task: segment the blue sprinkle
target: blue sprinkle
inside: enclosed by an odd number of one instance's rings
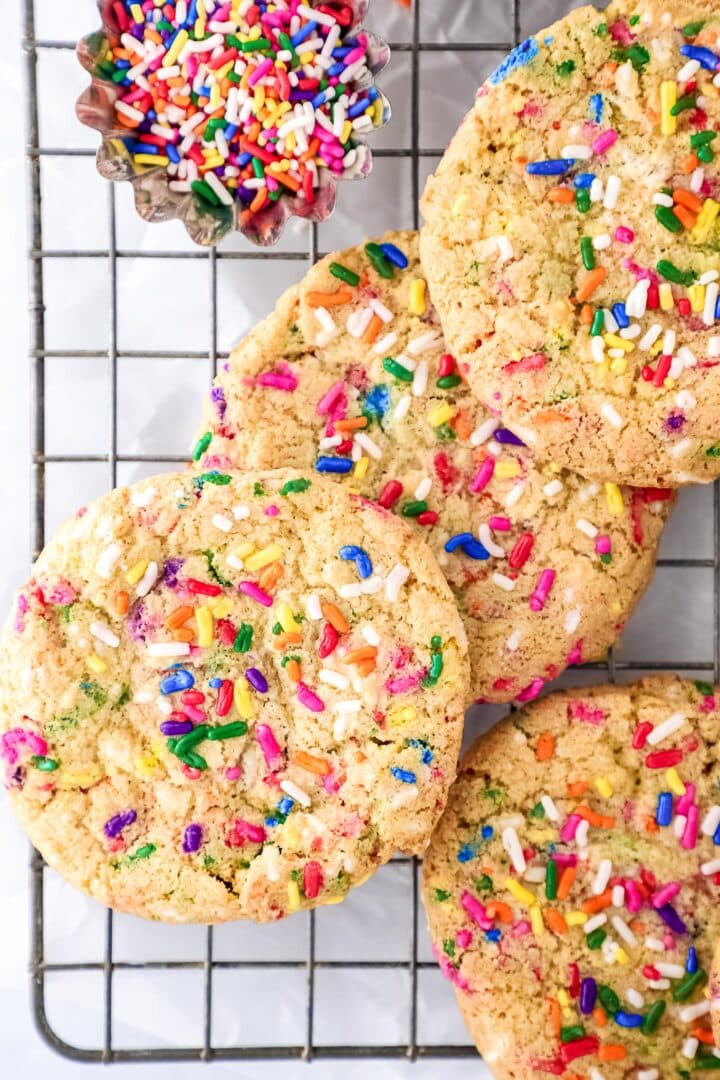
[[[352,460],[348,458],[337,458],[321,456],[315,461],[315,470],[320,473],[331,473],[346,474],[350,472],[353,466]]]
[[[695,973],[698,969],[698,961],[695,947],[691,946],[688,951],[688,955],[686,963],[686,971],[690,974]]]
[[[554,35],[548,35],[548,36],[544,38],[544,43],[547,47],[548,46],[552,43],[554,39]]]
[[[680,49],[681,54],[693,60],[698,61],[703,68],[713,71],[717,70],[720,65],[720,58],[709,49],[702,47],[691,45],[682,45]]]
[[[306,24],[300,31],[291,37],[291,42],[295,47],[304,41],[313,34],[318,27],[318,23],[311,21]]]
[[[445,545],[445,551],[452,554],[456,549],[473,540],[474,538],[472,533],[460,533],[450,538]]]
[[[713,844],[720,847],[720,825],[719,825],[713,836]]]
[[[719,297],[716,303],[715,311],[714,316],[716,320],[720,318],[720,297]]]
[[[643,1015],[629,1013],[621,1010],[616,1012],[613,1018],[618,1025],[625,1028],[637,1028],[643,1025],[644,1019]]]
[[[171,162],[176,164],[180,162],[181,158],[180,154],[177,150],[173,145],[168,143],[166,147],[166,153]]]
[[[239,129],[238,125],[232,124],[228,124],[224,130],[224,134],[228,142],[232,140],[237,133]]]
[[[333,64],[327,71],[327,75],[330,77],[339,76],[345,69],[346,65],[340,61],[339,63]]]
[[[470,862],[475,857],[475,853],[470,844],[464,844],[458,852],[457,858],[460,863]]]
[[[393,778],[404,783],[411,784],[416,783],[416,775],[414,772],[397,767],[391,767],[390,772]]]
[[[381,249],[388,260],[400,269],[404,269],[408,267],[408,260],[404,253],[395,245],[391,243],[382,243]]]
[[[374,387],[365,395],[362,406],[363,412],[376,417],[380,418],[384,416],[388,409],[390,404],[390,393],[386,384],[379,384]]]
[[[487,940],[494,943],[498,942],[501,938],[501,931],[498,929],[492,929],[494,930],[486,931],[486,937]]]
[[[433,759],[433,752],[428,748],[426,748],[421,751],[420,759],[421,757],[421,763],[427,765],[431,763]]]
[[[656,823],[662,827],[667,827],[672,822],[673,804],[673,798],[671,793],[667,792],[662,792],[658,797],[656,816]]]
[[[291,797],[287,796],[282,798],[277,805],[277,809],[281,814],[286,815],[289,813],[294,805],[294,801]]]
[[[539,45],[533,37],[529,37],[513,50],[490,77],[489,82],[493,85],[497,85],[504,81],[515,69],[526,66],[539,54]]]
[[[579,173],[573,180],[574,186],[578,189],[585,189],[590,187],[596,178],[594,173]]]
[[[462,550],[467,556],[476,560],[483,561],[487,560],[490,556],[488,551],[479,540],[473,538],[462,545]]]
[[[367,91],[367,95],[371,101],[375,101],[379,96],[379,90],[374,86]]]
[[[344,545],[339,552],[339,557],[344,560],[355,562],[359,577],[364,580],[370,577],[373,569],[372,562],[370,558],[365,550],[356,545]]]
[[[267,817],[264,822],[268,828],[273,828],[280,824],[279,820],[275,818],[271,817]]]
[[[597,123],[600,123],[602,119],[604,110],[604,103],[602,94],[596,93],[590,97],[590,107],[592,119]]]
[[[153,144],[147,144],[140,141],[135,141],[131,147],[132,152],[136,154],[139,153],[154,155],[158,156],[161,152],[161,148]]]
[[[574,159],[565,158],[531,162],[526,165],[526,172],[531,175],[551,176],[562,175],[569,171],[574,166]]]
[[[209,686],[214,689],[218,689],[222,686],[222,681],[219,677],[215,677],[210,679],[208,683]]]
[[[370,100],[369,97],[364,97],[347,110],[347,115],[348,119],[352,120],[363,114],[370,104]]]
[[[629,325],[630,321],[626,313],[625,304],[622,302],[617,302],[612,307],[612,312],[617,322],[620,329],[626,329]]]
[[[482,828],[481,833],[483,840],[488,840],[492,838],[494,834],[494,830],[492,826],[488,825],[484,825]]]
[[[187,670],[180,668],[176,668],[168,675],[163,678],[160,683],[160,690],[163,695],[167,695],[186,690],[191,688],[195,682],[194,676]]]
[[[242,169],[250,163],[252,159],[252,155],[248,152],[244,152],[238,156],[238,164]]]
[[[340,59],[348,55],[352,50],[352,48],[348,46],[344,46],[340,47],[337,47],[332,50],[332,56],[337,59]]]

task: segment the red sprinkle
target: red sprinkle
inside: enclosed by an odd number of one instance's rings
[[[440,358],[438,364],[438,377],[445,377],[454,373],[455,369],[455,362],[454,358],[451,354],[445,353]]]
[[[221,595],[222,589],[220,586],[200,581],[196,579],[187,579],[184,583],[187,589],[190,593],[214,597]]]
[[[303,884],[305,897],[309,899],[313,899],[317,897],[322,886],[323,882],[323,872],[320,864],[315,861],[311,861],[305,864],[303,872]]]
[[[399,481],[391,480],[386,483],[382,490],[378,499],[379,505],[386,509],[390,509],[400,497],[403,492],[403,486]]]
[[[417,516],[416,520],[420,525],[429,526],[436,524],[439,518],[438,512],[429,510],[423,512]]]
[[[219,717],[225,717],[229,712],[233,702],[233,696],[234,686],[232,681],[224,679],[218,691],[215,710]]]
[[[646,744],[648,736],[653,729],[652,723],[645,721],[637,725],[633,735],[632,744],[633,749],[639,750],[644,748]]]
[[[684,757],[683,751],[675,748],[658,751],[649,754],[645,761],[646,766],[653,769],[670,768],[680,763]]]
[[[328,622],[326,621],[322,635],[317,648],[318,655],[322,660],[333,653],[338,643],[339,637],[338,631]]]
[[[518,539],[508,557],[508,564],[513,569],[519,569],[526,563],[530,556],[534,545],[534,535],[531,533],[524,533]]]
[[[567,1065],[578,1058],[595,1054],[598,1049],[600,1044],[598,1038],[594,1036],[588,1036],[563,1045],[560,1049],[560,1053],[563,1063]]]

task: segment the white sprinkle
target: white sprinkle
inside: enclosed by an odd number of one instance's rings
[[[232,513],[235,520],[244,520],[250,517],[250,508],[245,504],[237,504],[232,507]]]
[[[518,649],[522,636],[522,632],[520,629],[516,629],[508,638],[506,642],[506,648],[512,653]]]
[[[606,331],[613,334],[618,332],[619,326],[614,315],[610,309],[603,309],[604,315],[604,326]]]
[[[676,77],[677,81],[685,83],[691,81],[696,73],[700,70],[700,64],[698,60],[691,59],[681,68]]]
[[[544,485],[543,492],[546,497],[550,498],[561,493],[564,487],[563,483],[557,478]]]
[[[355,714],[360,712],[363,706],[362,700],[358,699],[350,699],[335,703],[334,708],[338,713],[345,714]]]
[[[612,872],[612,863],[610,859],[604,859],[600,862],[592,887],[593,894],[597,896],[601,895],[605,890],[609,882]]]
[[[703,820],[701,827],[701,832],[707,836],[713,836],[720,824],[720,805],[716,804],[708,811]]]
[[[309,807],[311,804],[311,800],[307,793],[290,780],[282,780],[279,785],[282,790],[304,807]]]
[[[397,340],[397,335],[395,332],[391,332],[378,340],[373,347],[373,352],[377,355],[381,355],[389,353],[390,350]],[[410,351],[410,347],[408,345],[408,351]]]
[[[151,561],[148,566],[142,578],[137,585],[136,594],[139,598],[147,595],[156,583],[158,576],[158,566],[156,562]]]
[[[614,885],[612,892],[612,906],[618,908],[623,908],[625,897],[625,888],[621,885]]]
[[[512,259],[514,254],[513,247],[509,239],[505,236],[500,236],[497,241],[498,245],[498,250],[502,264]]]
[[[385,580],[385,598],[391,602],[398,601],[400,589],[408,579],[410,572],[408,568],[401,564],[396,564],[390,572]]]
[[[503,846],[509,855],[514,868],[516,872],[521,874],[525,872],[527,866],[525,858],[516,830],[513,828],[507,828],[503,830],[502,837]]]
[[[539,884],[545,881],[546,873],[546,869],[542,866],[538,866],[536,867],[529,867],[523,876],[524,880],[527,882],[535,884]]]
[[[357,310],[353,311],[347,320],[346,327],[347,332],[355,339],[359,339],[365,332],[373,316],[373,311],[368,305]]]
[[[697,366],[697,359],[692,351],[686,346],[682,346],[678,351],[678,358],[682,361],[684,368],[693,368]]]
[[[336,689],[343,690],[348,688],[350,684],[348,677],[343,674],[328,668],[321,668],[318,673],[318,677],[320,681]]]
[[[671,985],[670,980],[666,979],[652,980],[648,979],[646,983],[648,989],[663,991],[669,989]]]
[[[589,190],[591,202],[596,203],[602,201],[604,192],[602,182],[597,176],[592,182]]]
[[[587,536],[591,539],[595,539],[598,534],[598,529],[590,522],[582,518],[577,520],[576,527]]]
[[[378,593],[382,590],[383,584],[383,579],[378,575],[372,575],[371,577],[366,579],[360,583],[362,593],[366,595],[373,595]]]
[[[150,644],[147,650],[149,656],[156,657],[177,657],[190,655],[190,644],[186,642],[162,642]]]
[[[603,912],[601,912],[586,921],[583,925],[583,932],[587,935],[602,926],[607,922],[607,915]]]
[[[624,426],[626,422],[619,414],[610,402],[604,402],[602,405],[600,410],[603,417],[616,429],[620,429]]]
[[[692,438],[686,438],[681,440],[669,449],[672,457],[680,457],[684,455],[692,449],[694,444]]]
[[[323,617],[320,598],[317,593],[311,593],[307,599],[305,607],[307,617],[312,621],[317,621],[322,619]]]
[[[505,550],[494,541],[492,532],[488,523],[484,522],[479,526],[478,532],[478,536],[482,544],[491,555],[496,558],[503,558],[505,555]]]
[[[314,309],[314,314],[324,333],[317,335],[316,341],[318,346],[324,347],[330,343],[339,333],[339,329],[327,309],[323,307],[318,307]]]
[[[597,363],[603,363],[605,359],[605,343],[602,337],[598,336],[591,337],[591,352],[593,361]]]
[[[438,335],[437,331],[432,330],[409,341],[406,347],[406,351],[412,356],[417,356],[421,355],[425,352],[442,345],[443,341],[442,337]]]
[[[681,979],[685,974],[685,970],[684,966],[678,964],[662,962],[658,962],[654,966],[661,976],[672,979]]]
[[[699,1040],[694,1037],[687,1037],[684,1041],[682,1047],[682,1053],[684,1057],[690,1060],[694,1059],[697,1053],[699,1046]]]
[[[470,442],[473,447],[477,447],[488,441],[499,426],[499,421],[491,417],[477,427],[472,433],[470,437]]]
[[[697,167],[691,175],[690,184],[690,188],[693,193],[699,194],[703,186],[705,179],[705,170],[701,167]]]
[[[109,580],[113,570],[120,558],[122,553],[122,549],[121,545],[117,543],[113,543],[103,550],[97,561],[95,570],[98,575],[105,580]]]
[[[234,205],[234,200],[232,195],[222,183],[218,176],[210,169],[205,172],[204,177],[205,182],[209,185],[219,200],[224,204],[230,206]]]
[[[518,482],[512,486],[505,499],[504,504],[506,508],[510,508],[516,505],[525,490],[525,482]]]
[[[589,160],[592,156],[592,150],[590,146],[579,144],[565,146],[561,151],[561,157],[582,160]]]
[[[93,621],[90,625],[90,632],[93,637],[114,649],[119,647],[120,642],[119,637],[105,624],[98,621]]]
[[[697,400],[692,392],[687,389],[683,389],[676,394],[675,401],[678,407],[684,410],[689,411],[693,409],[697,406]]]
[[[381,638],[375,627],[368,623],[364,623],[360,628],[360,632],[367,643],[375,647],[379,646]]]
[[[713,358],[720,357],[720,336],[716,335],[709,339],[708,344],[708,356]]]
[[[701,864],[700,870],[704,876],[711,876],[720,872],[720,858]]]
[[[578,627],[581,619],[581,608],[573,608],[567,612],[564,621],[564,629],[567,634],[574,634]]]
[[[412,392],[415,397],[419,397],[423,395],[427,388],[429,367],[427,360],[421,360],[418,364],[415,370],[412,385]]]
[[[375,460],[380,460],[382,457],[382,451],[375,441],[365,433],[361,431],[354,436],[354,442],[359,446],[371,457]]]
[[[670,737],[682,727],[686,721],[685,715],[681,713],[674,713],[667,719],[661,723],[656,725],[648,735],[646,740],[648,744],[655,746],[665,739]]]
[[[582,849],[586,848],[588,843],[589,823],[587,820],[583,819],[578,826],[576,833],[576,842],[579,848]]]
[[[682,838],[687,822],[687,816],[680,814],[678,814],[673,821],[672,826],[674,834],[677,838]]]
[[[547,795],[542,796],[540,801],[549,820],[557,823],[560,819],[560,814],[552,798]]]
[[[637,938],[625,921],[619,915],[614,915],[611,919],[612,925],[620,937],[631,947],[637,946]]]
[[[400,422],[407,416],[410,406],[412,400],[410,395],[406,393],[399,399],[393,413],[393,420]]]
[[[589,1080],[605,1080],[604,1074],[594,1067],[590,1069]]]
[[[233,526],[233,522],[226,516],[219,514],[215,514],[212,518],[212,524],[217,528],[226,533],[230,532]]]
[[[318,445],[320,450],[327,450],[335,448],[344,441],[342,436],[338,435],[325,437],[320,440]]]
[[[709,1013],[710,1011],[710,1002],[706,1000],[692,1005],[686,1006],[678,1010],[678,1016],[683,1023],[689,1023]]]
[[[663,953],[666,951],[665,946],[662,940],[649,936],[645,938],[644,945],[652,951]]]
[[[153,699],[153,695],[151,691],[147,690],[141,690],[136,692],[133,698],[133,702],[139,704],[150,704]]]
[[[128,118],[137,122],[140,122],[145,118],[142,112],[129,106],[121,100],[117,100],[114,105],[116,110]]]
[[[607,232],[594,237],[592,243],[594,249],[600,251],[608,249],[612,243],[612,238]]]
[[[648,296],[650,283],[649,281],[639,281],[631,290],[626,299],[626,314],[631,318],[643,318],[647,309]],[[626,328],[626,330],[632,330],[632,338],[640,335],[640,327],[637,328],[633,327]]]
[[[626,1000],[634,1007],[638,1009],[642,1008],[644,1004],[644,997],[640,992],[633,988],[629,988],[626,993]]]
[[[660,1080],[660,1073],[658,1069],[652,1068],[648,1069],[640,1070],[637,1075],[637,1080]]]
[[[394,317],[392,312],[379,300],[374,298],[369,301],[369,305],[373,312],[386,324],[390,322]]]
[[[709,270],[702,274],[698,279],[698,284],[703,285],[707,285],[720,279],[720,273],[716,270]]]
[[[297,14],[304,17],[306,20],[315,22],[328,27],[335,27],[337,21],[334,16],[319,11],[301,3],[296,9]]]
[[[157,491],[155,487],[150,486],[139,491],[134,491],[131,497],[131,500],[135,506],[142,508],[149,506],[156,497]]]
[[[667,207],[668,208],[673,208],[674,202],[671,196],[661,192],[653,194],[652,202],[654,205]]]
[[[606,184],[605,193],[603,204],[606,209],[611,210],[616,208],[621,187],[621,182],[619,177],[615,175],[611,175],[608,179]]]
[[[507,592],[511,592],[515,589],[516,581],[498,572],[494,572],[492,575],[492,580],[495,585]]]
[[[352,599],[360,597],[362,594],[362,589],[360,583],[348,583],[341,586],[339,590],[339,595],[344,599]]]
[[[420,501],[424,501],[429,494],[432,487],[432,478],[428,476],[424,476],[420,481],[416,487],[414,493],[414,499]]]
[[[712,326],[715,322],[715,310],[720,292],[720,287],[716,281],[709,283],[706,289],[705,302],[703,313],[703,321],[706,326]]]
[[[156,701],[156,707],[163,715],[168,716],[173,712],[173,704],[168,698],[160,696]]]
[[[641,339],[638,343],[639,349],[643,351],[649,351],[658,339],[662,333],[662,328],[660,324],[654,324]]]

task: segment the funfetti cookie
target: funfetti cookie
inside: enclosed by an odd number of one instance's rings
[[[535,464],[525,446],[475,401],[443,339],[418,260],[417,233],[403,232],[327,257],[281,299],[274,313],[235,348],[215,382],[194,456],[199,468],[263,468],[287,465],[336,478],[342,489],[359,492],[410,522],[433,549],[454,592],[468,632],[472,669],[472,696],[496,701],[530,698],[569,664],[600,657],[618,636],[652,574],[657,544],[671,504],[668,493],[589,483],[551,464]]]
[[[452,981],[467,1027],[497,1080],[539,1080],[547,1075],[588,1080],[676,1080],[720,1068],[712,1037],[708,977],[720,927],[720,687],[668,677],[647,679],[626,687],[604,687],[553,694],[508,717],[468,751],[423,864],[423,894],[436,955],[445,975]]]
[[[474,390],[534,452],[593,479],[635,485],[682,485],[720,477],[720,188],[716,158],[720,103],[718,84],[720,8],[709,0],[620,0],[602,11],[586,6],[521,44],[486,82],[424,192],[422,258],[449,345]]]
[[[0,647],[0,765],[13,808],[47,862],[75,885],[117,910],[170,922],[217,922],[244,917],[272,921],[298,909],[339,901],[399,849],[414,854],[424,850],[455,773],[468,681],[466,637],[448,587],[428,548],[402,521],[315,476],[284,473],[233,475],[218,472],[160,476],[102,497],[64,526],[45,549],[17,598]]]

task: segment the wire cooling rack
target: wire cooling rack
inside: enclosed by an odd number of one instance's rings
[[[390,890],[372,897],[373,883],[355,892],[342,906],[293,917],[280,928],[255,927],[253,939],[236,923],[237,940],[229,945],[228,928],[171,928],[173,958],[168,958],[168,929],[114,915],[71,893],[58,896],[59,881],[35,852],[32,860],[33,934],[31,967],[34,1015],[40,1033],[55,1050],[75,1060],[103,1062],[350,1058],[448,1059],[475,1055],[456,1017],[449,985],[443,984],[431,955],[419,912],[418,860],[398,857],[372,880],[389,882]],[[185,458],[172,453],[123,451],[118,431],[136,422],[118,389],[123,363],[191,362],[211,378],[226,355],[219,330],[218,279],[226,263],[240,263],[249,278],[267,267],[291,266],[296,280],[335,240],[316,226],[306,226],[302,244],[265,252],[232,243],[215,250],[151,248],[159,227],[148,227],[138,248],[119,242],[117,189],[107,184],[107,214],[92,231],[96,245],[81,248],[45,245],[49,189],[43,172],[50,162],[68,170],[75,158],[93,158],[93,149],[72,144],[77,134],[68,125],[64,142],[46,144],[40,105],[54,91],[45,74],[46,58],[71,53],[75,42],[37,37],[38,13],[45,0],[24,0],[24,44],[27,72],[27,159],[30,209],[31,362],[33,399],[33,539],[36,552],[44,545],[49,503],[54,505],[57,466],[75,476],[82,467],[100,468],[104,489],[144,472],[185,464]],[[720,492],[697,488],[681,498],[681,528],[668,529],[656,580],[617,653],[566,677],[572,683],[631,678],[643,671],[674,670],[720,678]],[[421,119],[438,90],[431,61],[446,53],[478,82],[521,37],[567,12],[574,0],[453,0],[415,0],[404,17],[405,40],[391,41],[395,65],[401,69],[409,117],[397,117],[401,145],[381,144],[374,157],[393,169],[410,168],[402,219],[383,225],[418,225],[418,199],[424,177],[443,151],[440,145],[426,145]],[[170,259],[206,267],[209,297],[208,348],[180,350],[126,347],[120,330],[119,277],[123,265],[165,266]],[[99,453],[67,453],[73,417],[65,415],[58,451],[48,446],[49,394],[57,366],[71,362],[83,374],[93,362],[108,380],[106,449]],[[77,268],[100,265],[109,278],[105,343],[99,348],[56,347],[47,330],[53,307],[48,291],[60,265],[70,279]],[[173,1015],[176,1033],[160,1041],[131,1009],[132,998],[150,1012],[188,980]],[[394,1022],[386,1029],[375,1021],[355,1031],[337,1020],[338,999],[345,1014],[362,1013],[369,999],[378,999]],[[228,994],[260,1003],[254,1020],[219,1023],[217,1013]],[[57,995],[94,1018],[87,1031],[64,1027],[55,1020]],[[293,1022],[279,1014],[268,1029],[261,1017],[291,992]],[[442,114],[432,129],[439,144],[449,137],[457,121]],[[395,0],[374,0],[369,23],[382,31],[381,11]],[[335,919],[336,937],[327,939],[324,920]],[[164,990],[150,989],[152,979],[164,979]],[[357,215],[366,224],[360,190]],[[467,16],[454,22],[453,5]],[[452,1018],[438,1025],[437,1014]],[[66,327],[63,345],[74,332]],[[486,720],[499,714],[486,709]]]

